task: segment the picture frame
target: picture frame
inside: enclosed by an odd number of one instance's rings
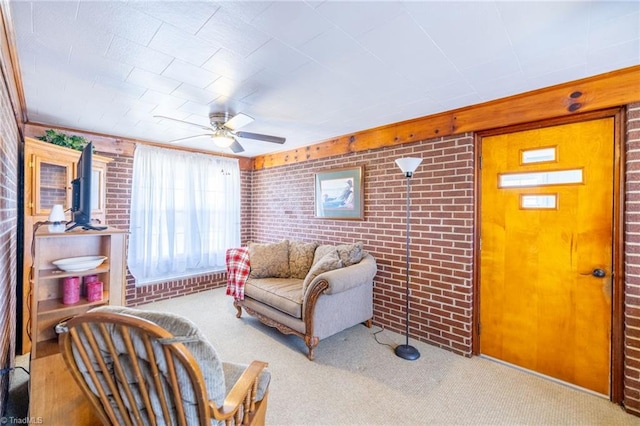
[[[316,173],[315,176],[315,217],[325,219],[364,220],[364,193],[363,186],[364,166],[357,166],[355,167],[332,169]]]

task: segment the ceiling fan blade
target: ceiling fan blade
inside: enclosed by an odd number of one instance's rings
[[[165,116],[157,115],[152,116],[155,118],[159,118],[173,121],[189,125],[196,126],[204,130],[209,130],[213,131],[214,130],[210,127],[205,126],[195,123],[189,122],[177,119]]]
[[[173,143],[189,139],[197,138],[202,137],[210,137],[213,135],[210,133],[206,133],[208,134],[203,134],[190,136],[181,138],[175,139],[168,141],[168,143]]]
[[[231,130],[235,130],[247,125],[255,120],[251,117],[242,113],[238,113],[227,121],[223,126]]]
[[[281,137],[267,135],[255,133],[247,132],[235,132],[236,136],[243,138],[253,139],[263,141],[280,144],[284,144],[286,140],[285,138]]]
[[[231,146],[230,144],[230,149],[235,153],[237,153],[244,152],[244,148],[241,146],[237,140],[234,140],[234,141]]]

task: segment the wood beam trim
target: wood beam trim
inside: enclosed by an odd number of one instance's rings
[[[170,147],[165,144],[161,144],[148,141],[118,137],[102,134],[87,132],[76,129],[47,125],[39,123],[27,123],[25,126],[25,136],[35,138],[42,136],[46,130],[51,129],[84,137],[94,143],[96,151],[113,155],[120,155],[129,157],[133,157],[136,144],[142,144],[164,148],[201,153],[203,152],[199,150],[181,147]],[[218,153],[212,153],[212,155],[239,159],[239,168],[242,170],[254,170],[254,159],[252,158],[235,156]]]
[[[257,170],[350,153],[420,141],[431,138],[497,128],[625,105],[640,100],[640,65],[546,88],[447,112],[392,124],[338,137],[306,147],[255,157],[255,169]]]

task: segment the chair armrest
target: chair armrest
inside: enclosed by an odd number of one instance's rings
[[[364,284],[371,284],[377,272],[377,265],[375,260],[372,255],[365,253],[362,259],[359,263],[346,267],[325,272],[317,276],[309,285],[304,296],[305,301],[309,295],[312,294],[314,287],[324,282],[328,283],[328,287],[323,294],[336,294]]]
[[[228,393],[224,401],[222,408],[218,409],[213,401],[208,402],[214,417],[221,420],[230,418],[237,412],[238,408],[246,402],[248,395],[253,399],[252,403],[259,401],[265,394],[269,385],[270,378],[270,374],[262,374],[264,369],[269,365],[267,363],[259,361],[253,361],[249,366],[244,369],[242,373]],[[225,370],[236,368],[241,366],[228,363],[222,363],[227,365]],[[235,375],[232,372],[230,376]]]

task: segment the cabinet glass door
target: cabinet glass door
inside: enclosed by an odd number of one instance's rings
[[[45,160],[35,155],[33,163],[34,177],[33,181],[35,186],[32,189],[34,193],[33,201],[31,206],[33,215],[48,215],[53,205],[62,203],[64,211],[71,207],[71,181],[73,178],[73,163],[65,162],[57,162],[49,160]]]

